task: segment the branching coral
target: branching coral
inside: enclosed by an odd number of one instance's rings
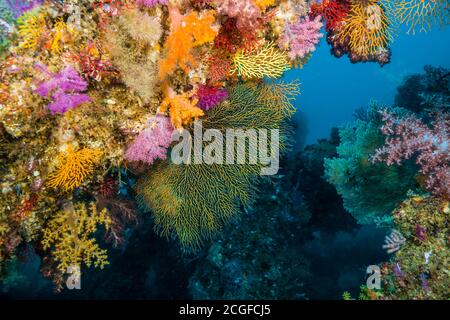
[[[400,118],[385,109],[382,114],[384,123],[381,130],[386,137],[385,146],[379,148],[371,158],[372,162],[384,162],[388,165],[401,164],[403,160],[407,160],[417,154],[416,161],[420,168],[420,172],[425,176],[426,182],[426,188],[435,194],[446,198],[450,198],[450,154],[449,150],[450,122],[450,114],[443,114],[434,120],[432,130],[413,114],[404,118]]]
[[[220,56],[214,56],[216,55],[209,57],[207,64],[208,64],[208,74],[209,80],[211,84],[215,84],[220,81],[225,79],[230,73],[232,68],[232,61],[226,57]]]
[[[253,52],[246,53],[242,51],[238,52],[233,58],[234,68],[232,72],[245,78],[262,78],[266,77],[273,78],[279,78],[285,71],[290,69],[288,57],[286,53],[277,49],[273,44],[269,43],[263,47],[252,51]]]
[[[114,74],[114,69],[111,62],[108,60],[103,58],[96,45],[92,43],[88,43],[85,48],[75,53],[68,53],[67,57],[78,64],[82,72],[81,73],[84,78],[99,81],[104,77]]]
[[[74,205],[71,203],[67,203],[62,210],[49,220],[44,231],[42,242],[44,249],[51,249],[51,253],[54,259],[58,264],[58,268],[61,273],[66,273],[69,267],[77,266],[81,267],[82,262],[89,267],[93,265],[102,269],[108,263],[107,258],[107,251],[100,248],[95,239],[94,234],[99,226],[109,227],[110,221],[106,208],[99,212],[96,208],[95,203],[91,203],[88,209],[84,203],[78,203]]]
[[[169,118],[161,115],[157,115],[148,121],[148,128],[141,132],[127,150],[125,154],[125,159],[132,162],[143,162],[150,165],[157,159],[166,159],[167,149],[171,143],[173,128]]]
[[[90,149],[87,148],[76,151],[74,151],[71,145],[69,145],[66,152],[59,155],[58,160],[59,165],[58,169],[51,173],[48,178],[47,186],[58,189],[60,188],[66,191],[71,191],[82,184],[88,176],[92,173],[94,165],[99,162],[102,153],[98,150]]]

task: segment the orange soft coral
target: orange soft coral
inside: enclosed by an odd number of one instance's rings
[[[196,107],[198,99],[190,99],[190,96],[186,93],[180,94],[182,95],[177,95],[170,87],[166,86],[165,91],[166,96],[161,105],[159,110],[162,112],[169,110],[171,120],[173,127],[179,129],[186,125],[188,125],[193,121],[191,120],[197,121],[199,117],[203,116],[204,112],[200,108]]]
[[[171,23],[170,33],[167,39],[165,47],[167,53],[165,58],[160,62],[159,78],[164,79],[166,75],[172,72],[178,65],[183,71],[188,72],[188,65],[195,66],[196,62],[191,52],[191,48],[213,41],[218,31],[212,26],[215,21],[213,11],[205,11],[199,16],[198,12],[193,11],[186,15],[182,15],[177,7],[171,7],[169,10],[169,16]]]

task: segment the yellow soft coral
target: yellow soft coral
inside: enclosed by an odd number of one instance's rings
[[[168,110],[170,115],[171,121],[173,126],[178,129],[190,124],[192,120],[197,121],[199,117],[204,115],[204,111],[197,107],[196,106],[198,99],[191,99],[186,93],[179,95],[175,94],[175,92],[169,87],[164,88],[166,92],[166,96],[161,105],[159,110],[162,112],[166,112]]]
[[[191,48],[213,41],[217,33],[216,29],[212,27],[215,20],[213,11],[205,11],[199,16],[197,12],[193,11],[185,16],[180,14],[179,9],[173,6],[169,10],[171,25],[171,29],[165,45],[166,52],[166,56],[160,63],[159,75],[162,80],[165,76],[173,71],[177,65],[185,72],[189,72],[188,65],[196,66],[196,62],[191,52]]]
[[[66,191],[70,191],[81,185],[87,176],[92,173],[94,164],[98,162],[102,152],[97,150],[86,148],[75,152],[72,147],[69,145],[66,153],[63,153],[58,156],[59,168],[49,175],[48,186],[54,188],[61,188]]]
[[[69,28],[65,22],[61,20],[59,20],[55,23],[54,27],[52,40],[49,42],[50,51],[55,54],[61,53],[62,49],[61,47],[61,43],[69,37],[75,35],[75,30]]]
[[[264,12],[267,8],[275,4],[276,1],[274,0],[255,0],[255,4],[260,8],[260,10]]]
[[[233,58],[234,66],[233,72],[245,78],[262,78],[266,77],[273,78],[277,78],[281,76],[283,72],[290,69],[290,64],[289,59],[286,53],[276,48],[271,42],[262,47],[249,53],[242,51],[238,52]]]
[[[54,259],[58,264],[58,268],[61,272],[65,273],[69,267],[75,266],[79,266],[83,263],[89,267],[93,264],[97,267],[103,268],[108,263],[107,258],[107,251],[99,247],[94,237],[98,225],[102,225],[108,228],[111,222],[107,214],[106,208],[98,212],[94,203],[89,204],[89,210],[84,203],[79,203],[74,205],[70,202],[65,205],[63,210],[57,213],[48,223],[44,230],[42,243],[44,250],[53,248],[52,255]]]
[[[339,29],[338,36],[343,39],[348,39],[350,48],[352,52],[365,57],[377,53],[381,49],[388,47],[389,43],[392,39],[390,24],[390,22],[386,13],[379,0],[369,0],[365,1],[352,1],[349,13],[343,24],[342,28]]]
[[[37,48],[41,36],[44,28],[46,25],[46,15],[43,13],[37,13],[33,11],[24,13],[17,21],[18,25],[18,31],[20,38],[20,48],[33,50]]]

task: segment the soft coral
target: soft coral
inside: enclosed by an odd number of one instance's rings
[[[170,33],[167,39],[165,48],[167,52],[165,57],[160,64],[159,75],[162,80],[166,75],[170,73],[179,65],[183,71],[188,72],[188,65],[195,66],[196,62],[191,51],[195,47],[213,41],[217,32],[212,26],[215,20],[214,15],[212,11],[206,11],[200,17],[197,12],[193,11],[186,15],[182,15],[177,7],[169,7],[169,15],[171,23]]]

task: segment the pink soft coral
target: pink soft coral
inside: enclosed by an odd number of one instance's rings
[[[376,150],[375,154],[371,157],[372,162],[382,161],[388,165],[399,164],[404,160],[408,159],[417,154],[416,162],[420,167],[420,172],[426,177],[426,187],[432,192],[437,195],[450,198],[450,169],[449,165],[450,161],[449,145],[450,125],[450,114],[446,113],[437,117],[431,129],[419,119],[413,115],[402,118],[397,117],[389,111],[383,111],[382,113],[384,124],[381,129],[383,133],[387,136],[385,146]]]
[[[220,4],[218,10],[220,14],[225,15],[231,18],[235,18],[237,19],[236,23],[238,28],[242,31],[251,31],[257,29],[259,25],[259,20],[261,17],[261,12],[259,8],[253,0],[220,0],[218,1]]]
[[[170,146],[171,142],[172,133],[174,129],[169,118],[162,115],[158,115],[149,120],[149,127],[140,133],[135,140],[126,151],[125,156],[126,159],[131,162],[143,162],[150,165],[157,159],[166,159],[167,148]]]
[[[159,4],[164,5],[168,5],[168,0],[137,0],[136,3],[141,6],[151,8]]]
[[[320,15],[312,20],[309,18],[300,18],[295,24],[287,24],[283,33],[279,39],[278,44],[280,48],[288,50],[288,53],[291,60],[294,60],[298,58],[304,58],[308,54],[314,51],[316,46],[322,37],[323,36],[320,31],[323,26]]]

